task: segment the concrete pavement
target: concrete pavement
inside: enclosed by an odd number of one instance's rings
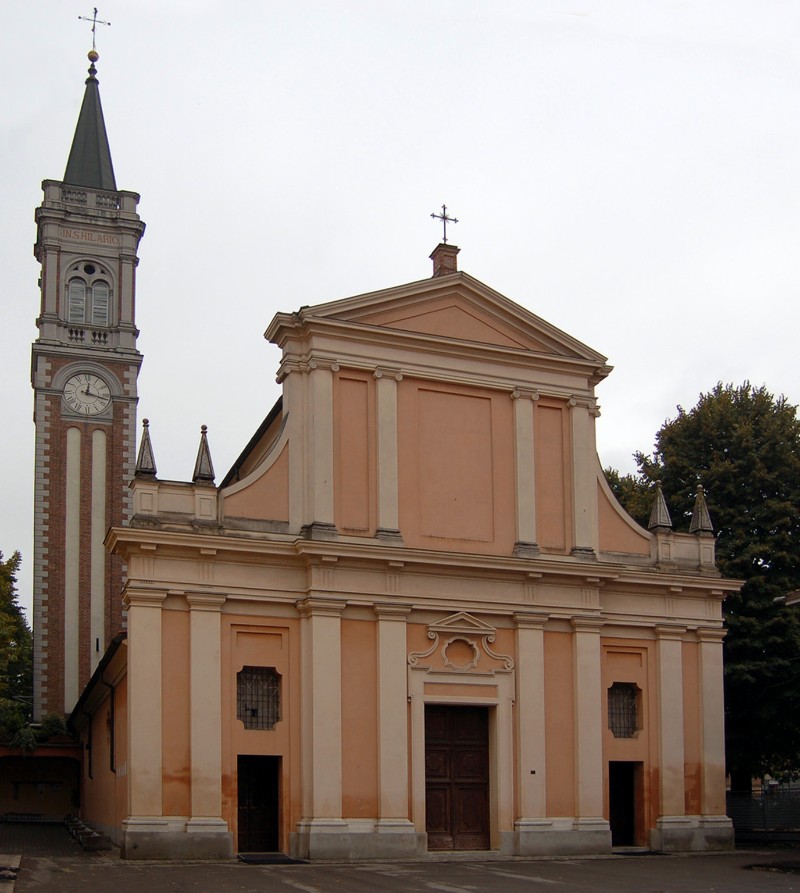
[[[27,838],[32,852],[23,854],[14,893],[84,893],[88,889],[104,893],[156,893],[163,890],[172,893],[298,893],[517,893],[696,893],[758,893],[782,890],[800,891],[800,874],[748,868],[756,864],[770,868],[793,862],[800,871],[800,850],[756,851],[694,856],[621,855],[599,858],[552,860],[503,859],[477,853],[464,855],[456,861],[442,861],[342,864],[245,865],[240,863],[133,863],[120,860],[116,852],[90,854],[70,848],[67,832],[28,829],[20,835]],[[0,850],[7,850],[9,826],[0,825]],[[8,882],[0,882],[0,893],[9,890]],[[49,838],[52,852],[42,852]]]

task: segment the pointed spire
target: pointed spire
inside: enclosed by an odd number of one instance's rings
[[[157,471],[149,433],[149,419],[143,419],[143,431],[137,458],[135,469],[135,477],[140,478],[146,477],[155,479]]]
[[[648,530],[672,530],[672,522],[662,490],[662,482],[659,480],[655,482],[656,491],[648,524]]]
[[[203,483],[213,485],[215,476],[208,443],[207,434],[207,425],[201,425],[201,437],[192,480],[194,484]]]
[[[117,190],[100,98],[95,63],[100,56],[93,48],[88,55],[90,61],[89,76],[85,82],[86,88],[63,181],[67,185],[112,191]]]
[[[713,534],[713,527],[704,495],[704,489],[702,485],[698,485],[696,498],[689,529],[689,533],[696,533],[702,535],[706,535]]]

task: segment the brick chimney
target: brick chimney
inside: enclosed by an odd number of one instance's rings
[[[433,277],[446,275],[457,272],[457,255],[460,250],[457,246],[445,243],[439,243],[430,256],[433,262]]]

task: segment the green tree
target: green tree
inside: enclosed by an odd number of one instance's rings
[[[12,556],[4,561],[0,551],[0,700],[25,705],[25,713],[29,712],[32,690],[32,635],[24,613],[17,601],[16,578],[21,562],[20,552],[14,552]]]
[[[734,789],[749,788],[751,778],[765,773],[776,775],[800,770],[800,610],[784,606],[780,598],[800,587],[800,424],[795,406],[746,381],[740,386],[717,384],[710,393],[701,395],[696,406],[688,412],[679,406],[677,417],[666,421],[657,433],[653,455],[634,454],[639,468],[638,483],[643,487],[660,478],[676,529],[687,529],[699,483],[703,485],[717,536],[716,551],[719,568],[725,576],[746,580],[741,592],[729,596],[723,605],[728,633],[725,642],[726,738],[727,763]],[[625,492],[619,489],[621,502],[627,507]]]
[[[652,505],[653,494],[650,483],[643,474],[630,474],[622,475],[616,470],[611,467],[607,467],[604,472],[607,481],[616,498],[634,520],[643,526],[647,527]]]

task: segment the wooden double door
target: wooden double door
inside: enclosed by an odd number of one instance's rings
[[[488,707],[426,705],[425,716],[426,789],[426,826],[429,850],[486,850],[490,845]]]

